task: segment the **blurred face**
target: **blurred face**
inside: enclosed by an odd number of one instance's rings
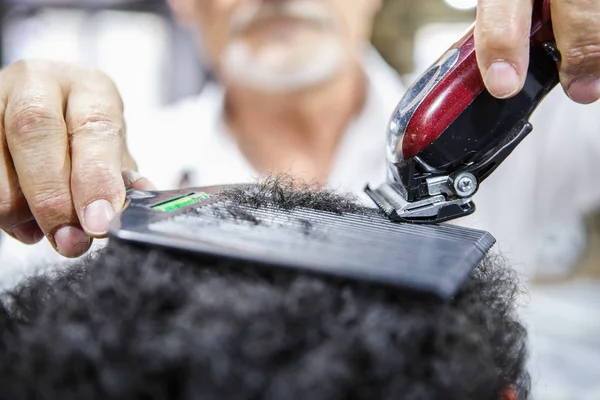
[[[236,84],[251,87],[262,91],[287,92],[306,88],[326,81],[336,74],[340,68],[359,52],[370,34],[371,22],[379,6],[379,0],[169,0],[180,18],[200,31],[202,41],[215,70],[226,84]]]

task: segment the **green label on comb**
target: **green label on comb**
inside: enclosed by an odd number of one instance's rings
[[[196,193],[192,193],[188,195],[174,199],[169,200],[165,202],[152,206],[151,207],[152,209],[165,212],[171,212],[199,202],[207,199],[211,197],[211,195],[207,193],[203,192],[198,192]]]

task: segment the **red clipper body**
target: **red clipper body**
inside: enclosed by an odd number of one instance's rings
[[[559,82],[557,66],[560,56],[554,45],[554,38],[550,21],[550,0],[536,0],[534,4],[530,42],[530,62],[524,89],[511,99],[499,100],[490,95],[486,89],[476,61],[473,28],[412,84],[394,112],[388,128],[387,156],[390,170],[388,182],[374,191],[367,186],[366,191],[376,203],[394,220],[418,223],[437,223],[470,214],[476,209],[471,200],[479,186],[533,129],[528,119],[537,106]]]

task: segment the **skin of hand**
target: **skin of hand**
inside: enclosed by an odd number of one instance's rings
[[[478,0],[477,21],[475,29],[475,40],[478,63],[487,87],[491,94],[499,98],[509,98],[518,93],[523,87],[529,60],[529,33],[531,25],[532,0]],[[592,103],[600,98],[600,0],[551,0],[551,11],[553,28],[558,49],[562,57],[559,67],[561,84],[569,97],[576,102],[584,104]]]
[[[55,249],[64,257],[78,257],[89,249],[92,239],[106,236],[109,222],[124,205],[126,185],[141,189],[153,189],[152,184],[136,172],[136,165],[126,148],[122,100],[113,82],[101,72],[59,63],[43,61],[19,61],[0,71],[0,229],[24,243],[33,244],[46,237]]]

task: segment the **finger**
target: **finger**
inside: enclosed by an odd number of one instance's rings
[[[67,130],[70,138],[72,163],[71,184],[75,209],[86,232],[93,237],[103,237],[107,234],[109,223],[122,208],[125,200],[125,186],[121,175],[125,141],[124,136],[123,108],[119,94],[110,80],[102,74],[94,72],[90,76],[80,80],[72,85],[66,111]]]
[[[529,61],[529,39],[531,27],[532,5],[532,0],[478,0],[477,19],[475,30],[475,44],[478,64],[488,91],[497,98],[508,98],[514,96],[523,88]]]
[[[561,82],[568,95],[576,102],[587,104],[600,99],[600,2],[596,0],[553,0],[551,4],[553,25],[558,49],[561,53],[560,74]]]
[[[6,139],[21,189],[31,211],[41,229],[58,252],[67,257],[75,257],[84,253],[90,247],[90,240],[80,227],[72,202],[70,191],[70,169],[71,165],[67,135],[63,116],[64,96],[60,86],[55,79],[49,79],[43,75],[22,71],[19,75],[14,77],[15,81],[8,96],[5,117]]]
[[[14,238],[25,244],[34,244],[38,242],[44,238],[44,234],[39,227],[32,215],[29,221],[20,224],[16,226],[9,231],[7,233]]]
[[[34,219],[30,211],[25,198],[22,193],[19,185],[17,175],[13,165],[6,141],[4,126],[5,102],[0,99],[0,228],[13,237],[26,244],[32,244],[41,240],[44,236]]]
[[[156,186],[150,181],[146,178],[141,175],[137,172],[130,170],[124,170],[122,173],[124,183],[127,188],[132,188],[140,190],[147,190],[152,191],[157,190]]]

